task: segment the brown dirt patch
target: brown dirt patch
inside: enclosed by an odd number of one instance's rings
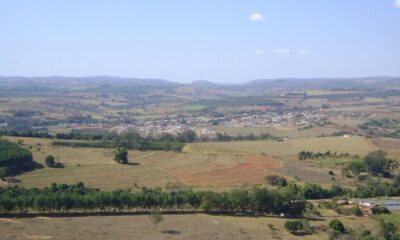
[[[233,166],[225,168],[198,172],[172,172],[177,178],[190,185],[196,187],[226,187],[239,186],[245,183],[252,184],[262,184],[265,176],[269,174],[274,173],[274,169],[283,167],[282,163],[278,160],[274,158],[266,156],[246,156],[244,161]]]
[[[388,152],[389,156],[397,159],[400,160],[400,139],[389,139],[375,138],[377,139],[373,139],[370,141],[380,149],[384,150],[384,151]]]

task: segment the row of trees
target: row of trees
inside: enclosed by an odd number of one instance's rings
[[[87,187],[82,183],[73,185],[55,184],[42,189],[34,188],[29,189],[17,186],[5,188],[0,188],[0,212],[14,212],[18,213],[29,212],[54,213],[62,212],[66,213],[70,211],[88,212],[107,211],[105,212],[120,211],[145,210],[159,209],[166,210],[186,210],[195,211],[236,213],[257,214],[272,214],[301,215],[306,207],[306,199],[318,199],[339,197],[352,197],[363,198],[385,196],[400,196],[400,189],[397,185],[376,181],[365,186],[359,187],[355,190],[336,186],[326,189],[316,184],[306,184],[302,187],[294,184],[289,184],[285,187],[270,190],[263,187],[239,188],[226,192],[196,191],[189,189],[184,189],[176,191],[163,191],[159,189],[150,189],[144,188],[136,193],[128,190],[102,191]]]
[[[6,213],[19,213],[30,212],[53,213],[67,213],[71,211],[88,212],[105,211],[109,212],[114,211],[125,211],[158,209],[167,210],[187,210],[194,211],[201,210],[207,212],[217,212],[256,214],[272,214],[301,215],[305,208],[305,200],[299,193],[298,188],[289,187],[273,190],[269,190],[265,188],[244,188],[234,189],[228,192],[219,192],[202,191],[196,192],[190,189],[170,192],[161,191],[161,189],[147,189],[145,188],[138,192],[132,192],[128,190],[102,191],[95,189],[85,187],[83,182],[75,185],[53,184],[49,187],[43,189],[33,188],[28,189],[17,186],[6,188],[0,188],[0,211]]]
[[[331,151],[322,152],[302,151],[299,153],[298,154],[298,159],[301,160],[305,160],[312,159],[310,160],[317,159],[324,159],[329,158],[327,159],[337,158],[335,159],[344,158],[349,158],[358,159],[361,157],[360,156],[356,154],[344,153],[331,152]]]

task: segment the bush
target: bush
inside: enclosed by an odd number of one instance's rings
[[[10,169],[7,167],[0,167],[0,178],[4,178],[10,175]]]
[[[359,181],[364,181],[369,179],[369,176],[367,175],[362,174],[364,175],[358,175],[357,178]]]
[[[128,161],[128,151],[124,148],[121,147],[117,148],[114,152],[114,159],[117,163],[126,164]]]
[[[283,186],[281,187],[287,186],[287,180],[285,178],[275,175],[268,175],[270,176],[266,176],[265,179],[267,183],[273,186]]]
[[[47,167],[55,167],[56,162],[54,156],[52,155],[48,155],[45,159],[45,163]]]
[[[332,229],[339,232],[343,233],[345,232],[345,228],[343,224],[340,220],[335,219],[331,221],[330,220],[329,227]]]
[[[382,206],[375,206],[372,208],[371,209],[372,214],[376,215],[381,214],[389,214],[391,213],[386,207]]]
[[[363,161],[352,161],[348,163],[348,169],[355,174],[360,174],[358,173],[364,172],[364,165]]]
[[[302,222],[297,220],[293,220],[295,221],[286,221],[284,226],[286,230],[293,234],[297,232],[298,231],[303,230],[304,227],[303,226]]]

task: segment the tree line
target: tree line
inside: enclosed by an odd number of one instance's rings
[[[298,159],[301,160],[307,160],[312,159],[310,160],[319,159],[329,159],[336,158],[334,159],[347,158],[358,159],[361,157],[360,156],[356,154],[344,153],[340,153],[328,151],[324,152],[303,151],[302,151],[298,153]]]
[[[360,186],[355,190],[338,186],[333,186],[329,189],[322,188],[320,185],[307,183],[303,186],[292,184],[272,190],[262,187],[242,187],[223,192],[201,191],[194,191],[190,189],[184,189],[173,191],[164,191],[159,188],[143,188],[139,191],[124,190],[104,191],[87,187],[82,183],[71,185],[53,183],[51,186],[42,189],[36,188],[27,188],[16,186],[0,188],[0,212],[7,213],[58,213],[79,212],[112,212],[119,211],[123,212],[138,211],[150,211],[156,209],[166,211],[202,211],[208,213],[217,212],[231,214],[235,213],[265,215],[278,215],[283,214],[291,216],[300,216],[306,210],[306,199],[322,199],[338,197],[347,197],[364,198],[384,196],[400,196],[400,176],[396,183],[390,184],[386,182],[372,181],[367,186]]]
[[[27,188],[16,186],[5,188],[0,188],[0,212],[7,213],[57,213],[80,212],[112,212],[119,211],[123,212],[139,210],[143,210],[150,211],[154,209],[161,209],[164,211],[182,210],[197,211],[201,211],[209,213],[216,212],[253,214],[272,214],[276,215],[281,214],[297,216],[301,215],[305,209],[305,199],[300,195],[297,187],[289,187],[272,190],[258,187],[233,189],[227,192],[195,191],[188,189],[167,192],[158,188],[154,189],[144,188],[140,191],[135,192],[128,190],[100,191],[101,190],[86,187],[82,182],[74,185],[58,184],[55,183],[50,186],[42,189],[34,188]]]

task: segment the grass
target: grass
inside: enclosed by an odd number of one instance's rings
[[[394,212],[390,214],[386,214],[380,215],[375,218],[380,219],[381,219],[385,221],[385,222],[389,222],[394,224],[398,226],[400,226],[400,212]]]
[[[330,134],[334,132],[334,129],[322,128],[317,128],[301,130],[293,129],[281,129],[270,127],[245,127],[223,126],[210,126],[207,128],[221,132],[225,132],[227,134],[232,136],[236,136],[240,134],[245,135],[252,133],[256,135],[260,135],[262,133],[267,133],[279,137],[299,138],[302,137],[315,137],[322,134]]]
[[[276,217],[248,217],[220,216],[200,214],[193,215],[164,215],[164,221],[160,223],[156,231],[146,215],[138,216],[106,216],[78,217],[74,218],[68,217],[48,218],[46,217],[14,219],[0,219],[0,230],[4,239],[191,239],[195,240],[202,239],[230,239],[234,240],[245,239],[253,239],[257,240],[274,238],[279,239],[287,239],[291,240],[298,239],[316,240],[328,238],[328,233],[319,231],[311,235],[299,236],[295,236],[291,234],[284,229],[284,224],[288,219]],[[335,218],[340,219],[346,227],[356,230],[368,229],[375,233],[377,229],[376,221],[370,218],[344,217],[324,217],[318,221],[309,221],[311,226],[328,225],[329,221]]]
[[[62,169],[48,168],[46,167],[29,172],[23,173],[17,177],[22,180],[21,185],[29,187],[42,187],[47,186],[54,182],[61,183],[76,183],[80,181],[84,182],[88,186],[95,187],[107,190],[120,188],[155,187],[164,187],[167,182],[177,182],[188,185],[198,186],[204,188],[215,187],[219,188],[224,187],[236,186],[246,182],[246,178],[233,181],[226,181],[226,179],[217,178],[203,183],[203,179],[199,177],[212,171],[219,171],[223,177],[224,172],[237,165],[245,162],[248,155],[217,154],[162,152],[151,152],[129,151],[129,162],[132,164],[122,165],[118,164],[113,161],[113,149],[91,148],[77,148],[56,146],[52,146],[50,140],[46,139],[9,137],[7,138],[15,142],[19,139],[23,140],[24,147],[33,146],[31,150],[33,152],[34,160],[44,165],[44,160],[46,156],[50,154],[55,156],[56,160],[61,162],[66,166]],[[258,183],[263,183],[263,176],[261,176]],[[40,146],[40,152],[38,149],[38,143]]]
[[[106,190],[122,188],[165,187],[167,182],[177,183],[205,190],[224,190],[244,184],[264,184],[264,176],[274,174],[282,175],[290,180],[296,176],[301,179],[297,183],[309,182],[318,183],[329,187],[333,181],[327,171],[334,170],[336,161],[326,161],[321,164],[297,161],[297,155],[300,150],[326,151],[326,150],[364,154],[376,148],[364,138],[315,138],[291,139],[282,142],[272,141],[231,142],[200,143],[189,144],[184,148],[182,153],[170,152],[151,152],[129,151],[129,160],[131,164],[125,165],[116,164],[113,160],[113,149],[91,148],[76,148],[51,145],[51,140],[47,139],[9,137],[11,141],[23,140],[24,148],[31,146],[35,161],[44,164],[45,157],[50,154],[65,165],[63,169],[44,168],[24,173],[18,176],[22,181],[21,185],[29,187],[42,187],[47,186],[54,182],[71,184],[81,181],[90,186]],[[268,155],[275,155],[276,159],[266,156],[262,156],[260,152],[264,152]]]
[[[347,152],[353,154],[357,154],[364,155],[372,151],[377,150],[377,147],[364,138],[358,137],[349,138],[339,137],[322,137],[318,138],[313,138],[291,139],[279,142],[280,141],[251,141],[229,142],[201,143],[190,144],[186,149],[195,150],[199,152],[207,152],[210,148],[214,152],[238,152],[258,154],[265,153],[268,155],[279,156],[297,155],[301,150],[307,150],[317,152],[324,152],[328,150],[339,152]]]

